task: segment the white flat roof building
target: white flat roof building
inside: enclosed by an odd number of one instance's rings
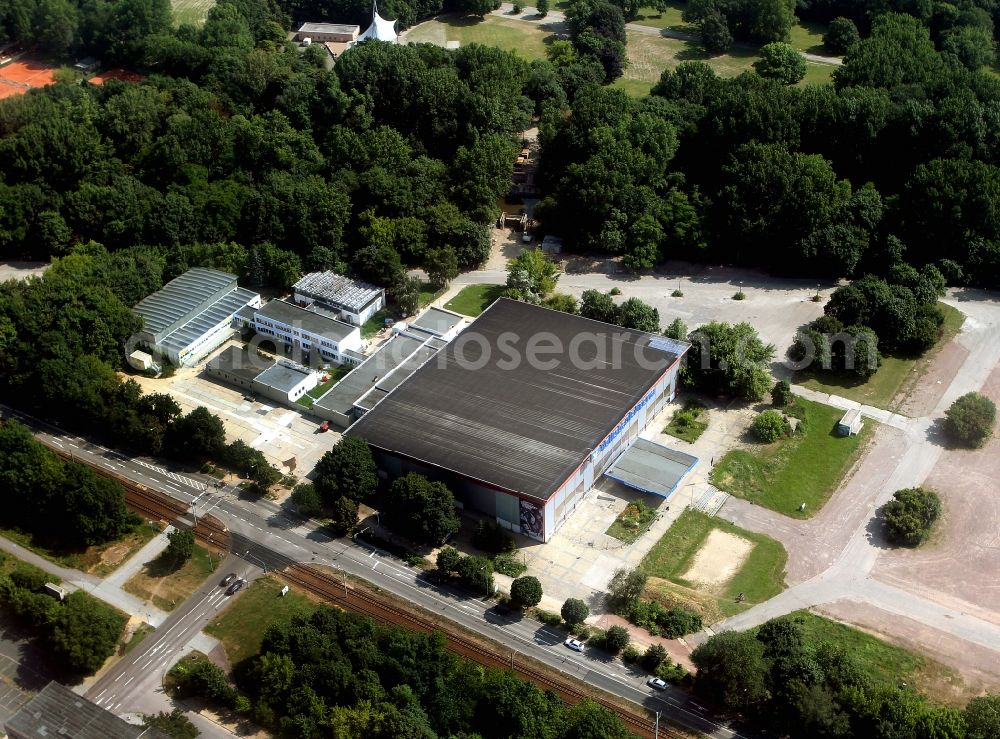
[[[307,273],[293,286],[294,298],[297,303],[310,305],[314,303],[338,315],[339,318],[355,325],[361,325],[385,305],[385,293],[383,289],[362,281],[356,280],[332,271]]]

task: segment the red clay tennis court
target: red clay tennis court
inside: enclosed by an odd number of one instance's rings
[[[143,82],[146,78],[140,74],[120,68],[114,68],[91,77],[88,81],[93,84],[100,85],[109,80],[118,80],[130,82]]]
[[[24,59],[20,59],[0,67],[0,99],[25,93],[28,89],[41,87],[52,83],[55,67],[42,62]]]

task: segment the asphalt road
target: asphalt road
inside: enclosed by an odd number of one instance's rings
[[[149,460],[128,457],[2,405],[0,411],[31,427],[39,439],[71,452],[87,462],[116,471],[123,476],[194,505],[193,512],[200,516],[210,512],[225,523],[231,534],[231,555],[242,559],[248,565],[268,571],[296,562],[333,566],[506,646],[514,655],[525,654],[581,681],[661,714],[663,719],[718,739],[746,736],[718,723],[684,691],[670,686],[663,692],[645,686],[647,675],[597,651],[578,654],[563,646],[564,634],[532,619],[503,616],[494,610],[494,604],[430,583],[420,569],[412,568],[386,553],[352,541],[332,537],[321,528],[266,499],[246,499],[230,488],[214,490],[214,480],[206,476],[177,474]],[[188,641],[226,602],[215,582],[210,582],[189,599],[152,635],[148,637],[108,675],[101,678],[87,695],[119,714],[129,710],[130,702],[143,692],[157,689],[176,649]]]

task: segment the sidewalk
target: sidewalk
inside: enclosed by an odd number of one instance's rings
[[[73,569],[60,566],[3,537],[0,537],[0,549],[59,578],[69,591],[82,590],[130,615],[140,618],[155,627],[164,621],[167,616],[165,612],[122,590],[120,585],[148,560],[148,553],[157,546],[166,547],[158,541],[161,537],[165,540],[165,534],[161,534],[137,552],[113,574],[104,580],[92,575]],[[120,580],[112,580],[118,573],[122,573]]]
[[[866,405],[838,396],[820,392],[797,385],[792,385],[793,393],[804,398],[840,409],[847,410],[860,409],[862,415],[904,431],[910,428],[913,419],[877,407]]]

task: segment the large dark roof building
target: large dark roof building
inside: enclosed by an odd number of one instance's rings
[[[534,538],[547,540],[601,473],[675,393],[677,368],[688,344],[506,299],[499,299],[464,332],[356,422],[348,432],[368,440],[386,473],[393,475],[419,471],[448,480],[465,503]]]
[[[158,730],[130,724],[57,682],[52,681],[4,723],[4,728],[11,739],[58,739],[62,737],[74,739],[166,739],[165,735]]]

